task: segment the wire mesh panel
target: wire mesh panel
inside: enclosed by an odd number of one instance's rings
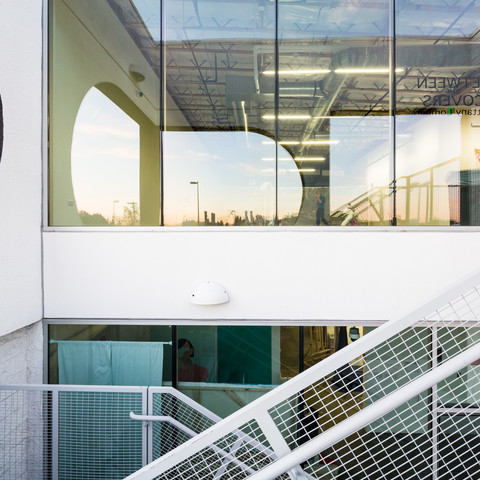
[[[205,412],[204,409],[200,410],[198,405],[194,405],[192,401],[185,401],[190,399],[184,398],[179,392],[173,393],[164,393],[160,392],[152,392],[149,408],[149,413],[158,416],[170,417],[185,426],[190,430],[197,434],[205,430],[215,424],[220,418],[210,412]],[[167,422],[153,422],[152,443],[152,459],[156,459],[191,438],[191,436],[175,426]]]
[[[480,408],[474,413],[463,413],[451,411],[449,414],[443,414],[439,416],[438,438],[438,449],[440,453],[438,463],[437,478],[442,479],[457,478],[461,478],[477,480],[480,479]]]
[[[402,331],[320,379],[316,382],[268,410],[290,447],[295,448],[398,389],[434,368],[441,362],[452,358],[479,341],[480,296],[478,290],[475,289],[434,313],[417,325]],[[401,415],[401,411],[390,414],[392,416]]]
[[[51,438],[49,434],[51,430],[51,393],[38,390],[20,390],[1,389],[0,394],[0,479],[5,480],[41,480],[51,478]]]
[[[218,479],[227,480],[239,480],[247,478],[252,473],[259,470],[270,463],[276,458],[260,428],[254,420],[232,433],[225,436],[212,443],[209,447],[203,449],[188,458],[188,460],[166,471],[155,478],[159,480],[197,479],[210,480]]]
[[[59,391],[59,413],[58,466],[59,478],[63,480],[92,480],[121,479],[142,467],[142,424],[129,418],[130,411],[142,411],[143,392],[85,391]]]
[[[446,408],[435,401],[428,389],[422,394],[417,396],[398,408],[332,446],[328,451],[307,460],[304,465],[304,471],[315,479],[328,480],[335,477],[344,480],[447,480],[480,479],[480,407],[470,403],[468,409],[457,407]],[[457,374],[444,381],[438,388],[440,394],[444,395],[448,392],[458,396],[467,390],[467,382],[472,379],[463,374]],[[480,370],[476,369],[474,374],[477,382],[480,386]],[[466,400],[470,402],[476,399],[470,395]]]

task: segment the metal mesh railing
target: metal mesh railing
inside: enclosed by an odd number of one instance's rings
[[[409,386],[415,384],[417,389],[424,377],[439,370],[446,371],[441,365],[458,356],[462,361],[464,352],[471,351],[473,345],[479,344],[480,292],[471,286],[480,283],[478,276],[466,281],[408,315],[387,323],[242,409],[195,438],[133,475],[129,479],[170,479],[174,478],[216,480],[235,478],[274,478],[261,475],[261,470],[274,471],[273,464],[288,456],[296,457],[295,452],[340,426],[355,424],[365,411],[369,416],[377,404],[394,397],[400,390],[407,391]],[[388,403],[383,402],[383,418],[372,423],[372,428],[376,428],[376,423],[391,422],[392,426],[399,421],[410,429],[421,429],[424,435],[428,428],[424,419],[445,400],[443,388],[433,385],[423,392],[414,393],[418,398],[397,407],[394,412],[388,412]],[[336,474],[346,463],[338,450],[334,448],[330,451],[317,451],[318,465],[325,478]],[[251,422],[258,422],[251,437],[263,443],[275,454],[257,457],[258,445],[242,444],[235,432]],[[282,471],[294,479],[303,460],[296,463],[288,463],[289,467]],[[249,451],[248,460],[239,464],[239,452]],[[407,442],[396,446],[409,459]],[[355,440],[345,438],[346,449],[354,450]],[[308,461],[303,473],[315,478],[316,473],[308,469]],[[388,451],[385,443],[379,442],[380,447],[386,456]],[[225,463],[236,472],[233,477]],[[406,433],[401,430],[395,434],[400,437]],[[452,397],[450,401],[460,402],[460,398]],[[339,441],[334,439],[327,447]],[[364,476],[370,480],[378,477]]]
[[[94,480],[121,479],[143,466],[144,441],[141,423],[132,421],[128,416],[131,410],[141,411],[144,392],[106,391],[59,391],[58,438],[58,475],[59,479],[78,480]]]
[[[52,444],[48,434],[51,429],[51,392],[8,389],[0,390],[0,479],[5,480],[40,480],[51,478],[51,466]]]
[[[173,389],[159,388],[161,389],[152,388],[149,412],[156,416],[169,417],[179,422],[190,430],[197,434],[207,429],[219,421],[220,417],[194,403],[188,398],[179,392]],[[190,439],[191,435],[183,431],[175,425],[167,422],[153,422],[152,430],[152,455],[153,459],[158,458],[179,445]]]
[[[480,470],[478,460],[480,453],[480,406],[475,403],[480,399],[472,393],[466,395],[465,401],[469,404],[469,408],[447,407],[436,401],[429,388],[409,401],[328,448],[328,454],[316,455],[305,462],[303,470],[314,479],[323,480],[338,478],[345,480],[447,480],[480,479]],[[465,370],[441,382],[437,389],[440,396],[459,396],[469,391],[469,382],[480,386],[480,369],[472,371],[471,377]]]
[[[479,340],[478,335],[479,330],[476,318],[480,318],[480,295],[478,290],[474,289],[465,296],[426,318],[424,322],[401,332],[385,341],[306,388],[271,408],[269,412],[290,447],[295,448],[373,403],[436,367],[440,362],[448,360]],[[292,422],[292,412],[296,412],[296,418]],[[436,356],[431,355],[436,350]]]
[[[169,469],[155,478],[159,480],[168,480],[208,478],[219,478],[231,480],[243,479],[272,462],[276,457],[273,453],[261,429],[256,421],[252,420],[235,431],[219,438],[207,447],[189,457],[188,462],[184,462]]]
[[[131,387],[55,385],[25,385],[21,386],[0,386],[0,480],[7,480],[88,480],[119,480],[139,469],[149,461],[173,449],[196,434],[215,424],[220,418],[181,393],[170,387]],[[165,421],[159,422],[138,421],[130,417],[130,412],[136,412],[141,417],[150,414],[172,419],[188,430],[189,434]]]

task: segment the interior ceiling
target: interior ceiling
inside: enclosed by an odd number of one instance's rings
[[[318,0],[280,1],[279,29],[281,33],[279,44],[279,139],[284,141],[295,140],[302,142],[325,138],[329,136],[329,120],[316,117],[343,115],[360,116],[389,114],[392,102],[392,83],[388,73],[389,57],[389,0],[330,1]],[[275,69],[274,42],[274,3],[269,0],[246,1],[206,0],[164,2],[164,74],[168,93],[193,128],[225,130],[237,129],[261,132],[273,136],[275,108],[275,76],[267,74]],[[438,77],[462,78],[478,75],[480,52],[477,41],[477,29],[480,16],[480,1],[460,0],[398,0],[396,65],[402,69],[396,73],[396,108],[399,113],[417,113],[426,109],[421,99],[432,91],[425,86],[419,87],[418,79]],[[154,70],[160,75],[162,57],[158,40],[160,17],[154,6],[160,3],[144,0],[107,0]],[[306,145],[301,143],[289,147],[293,155],[328,155],[328,145]],[[382,74],[339,74],[334,71],[344,68],[387,68]],[[454,96],[472,92],[473,85],[454,85],[441,91]],[[282,73],[305,69],[330,71],[321,73],[291,75]],[[361,148],[362,136],[358,137],[357,148]]]

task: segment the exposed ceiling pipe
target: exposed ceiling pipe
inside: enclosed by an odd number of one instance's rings
[[[324,78],[321,82],[322,91],[325,95],[327,99],[316,98],[314,102],[314,106],[312,114],[312,118],[308,121],[300,140],[300,145],[298,148],[298,154],[302,153],[305,148],[305,144],[301,143],[312,137],[319,129],[325,120],[324,118],[318,118],[328,114],[337,96],[344,84],[346,79],[346,75],[338,75],[333,73]]]

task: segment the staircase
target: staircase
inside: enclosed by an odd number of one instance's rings
[[[418,480],[448,480],[479,479],[480,431],[480,366],[476,366],[480,355],[480,274],[465,280],[414,311],[390,321],[201,433],[126,478],[130,480],[163,480],[194,479],[211,480],[244,479],[265,480],[269,479]]]
[[[334,210],[330,214],[331,225],[347,225],[351,222],[356,225],[389,225],[395,216],[397,225],[449,225],[461,223],[460,214],[460,158],[455,158],[407,176],[399,176],[395,183],[380,187],[375,187]]]

